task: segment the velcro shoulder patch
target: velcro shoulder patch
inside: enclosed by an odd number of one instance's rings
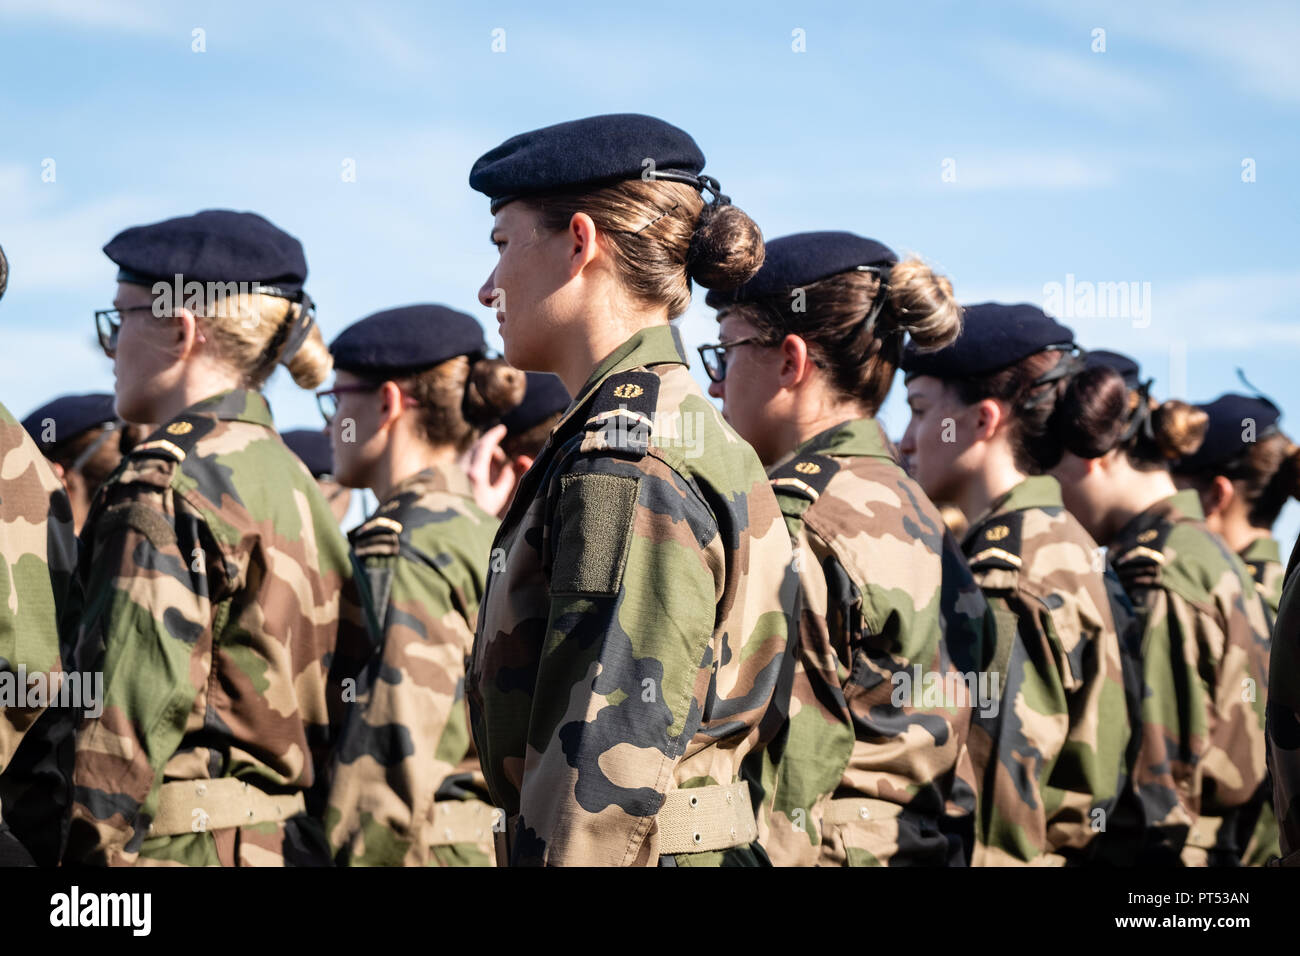
[[[612,596],[620,591],[632,539],[639,494],[640,479],[629,475],[592,473],[562,475],[554,552],[555,558],[551,581],[551,594],[584,594]]]
[[[106,537],[119,527],[128,527],[144,535],[155,548],[161,550],[174,545],[178,541],[175,529],[165,516],[155,509],[137,501],[129,501],[107,507],[96,522],[96,534]]]
[[[613,450],[641,457],[648,453],[653,435],[654,414],[657,407],[660,384],[659,376],[650,371],[632,370],[612,375],[601,384],[590,403],[584,428],[587,433],[595,433],[582,443],[582,451],[601,450]]]
[[[991,519],[972,536],[966,549],[969,555],[968,562],[972,570],[997,570],[1020,571],[1021,565],[1023,515],[1019,511],[1011,513]]]
[[[771,472],[769,476],[770,482],[778,498],[792,496],[815,502],[824,491],[841,466],[833,457],[814,454],[807,454],[795,457]]]

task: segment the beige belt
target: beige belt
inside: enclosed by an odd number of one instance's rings
[[[1191,827],[1185,842],[1188,847],[1210,850],[1217,846],[1219,832],[1223,824],[1223,818],[1202,815],[1197,818]]]
[[[490,805],[477,800],[449,800],[436,802],[433,807],[434,819],[424,827],[424,842],[426,846],[446,846],[465,843],[481,843],[493,839],[494,824],[500,811]]]
[[[871,820],[895,819],[900,816],[903,810],[902,805],[872,798],[842,798],[830,800],[826,805],[822,822],[827,825],[846,824]]]
[[[149,831],[149,836],[168,836],[282,821],[305,812],[305,800],[302,791],[284,795],[269,795],[233,777],[202,780],[175,781],[163,784],[160,789],[157,811]]]
[[[757,839],[757,826],[747,785],[741,781],[728,786],[718,785],[670,791],[656,817],[659,833],[659,854],[666,855],[724,850],[749,844]],[[495,834],[498,866],[509,866],[510,850],[518,817],[517,813],[510,817],[506,827]]]

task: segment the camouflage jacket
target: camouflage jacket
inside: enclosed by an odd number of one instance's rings
[[[350,533],[368,623],[376,648],[347,715],[332,777],[327,829],[336,862],[354,865],[491,865],[493,846],[490,812],[480,840],[453,844],[429,842],[435,828],[435,800],[475,799],[482,791],[464,697],[465,664],[471,648],[493,537],[499,521],[476,506],[468,479],[455,464],[424,470],[397,483],[370,519]]]
[[[0,406],[0,579],[0,816],[39,864],[52,865],[58,861],[66,831],[71,795],[72,743],[78,709],[57,706],[68,694],[59,695],[67,670],[73,668],[70,623],[75,620],[72,579],[76,561],[76,544],[70,507],[64,489],[29,435],[4,407]]]
[[[1121,647],[1106,585],[1104,552],[1063,505],[1059,483],[1049,475],[1025,478],[971,522],[961,545],[998,621],[997,651],[991,673],[998,675],[1001,704],[1000,722],[992,731],[978,714],[972,734],[972,757],[981,786],[976,865],[1057,864],[1079,859],[1114,808],[1126,775],[1125,754],[1130,735]]]
[[[737,783],[740,761],[771,733],[762,720],[788,657],[789,620],[795,595],[790,543],[766,476],[753,450],[733,432],[691,378],[677,329],[667,325],[641,329],[598,365],[522,479],[493,545],[504,557],[489,577],[468,680],[474,734],[493,801],[509,814],[511,864],[715,864],[727,859],[762,860],[753,848],[661,857],[659,812],[670,790]]]
[[[331,662],[360,661],[365,637],[358,617],[340,622],[341,593],[353,583],[347,545],[316,482],[276,434],[265,398],[253,391],[231,391],[193,405],[134,448],[98,493],[81,540],[85,610],[79,642],[79,660],[94,661],[104,674],[106,702],[101,719],[83,722],[78,731],[73,820],[68,852],[70,860],[111,864],[265,865],[328,862],[321,825],[328,752],[342,716],[341,678],[331,677]],[[194,809],[194,833],[150,836],[164,782],[223,778],[235,778],[266,794],[305,794],[308,812],[282,821],[208,830],[202,803]]]
[[[1250,571],[1256,587],[1273,617],[1277,614],[1282,592],[1284,573],[1278,541],[1270,537],[1255,539],[1239,556]]]
[[[1148,830],[1140,862],[1166,864],[1236,863],[1242,855],[1237,816],[1261,796],[1265,773],[1264,713],[1268,680],[1269,630],[1264,606],[1244,565],[1219,537],[1206,530],[1197,493],[1187,489],[1165,499],[1130,520],[1110,544],[1110,556],[1142,621],[1143,735],[1133,776],[1144,810]]]
[[[775,739],[746,769],[758,777],[767,796],[760,814],[760,839],[775,865],[941,865],[965,862],[969,848],[959,836],[963,823],[973,833],[973,777],[965,746],[981,668],[992,648],[987,607],[937,509],[897,463],[889,442],[875,418],[846,421],[811,438],[769,471],[791,537],[800,584],[799,638],[788,717]],[[832,799],[858,801],[827,817]]]

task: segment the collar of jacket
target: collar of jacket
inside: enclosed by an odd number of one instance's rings
[[[892,445],[876,418],[855,418],[826,429],[806,440],[768,469],[769,474],[797,456],[816,454],[843,457],[875,457],[897,462]]]
[[[445,492],[473,500],[473,491],[467,475],[454,461],[436,464],[400,480],[390,490],[381,505],[386,504],[407,493],[414,492],[418,495],[433,492]]]
[[[210,416],[218,420],[246,422],[275,428],[268,402],[260,392],[244,389],[236,389],[217,394],[193,404],[176,417],[197,415]]]
[[[646,327],[639,330],[614,350],[600,362],[571,404],[553,433],[558,432],[573,414],[586,403],[605,380],[612,375],[625,370],[664,364],[688,365],[688,360],[677,328],[669,324]]]
[[[1049,474],[1028,477],[992,502],[985,512],[971,523],[963,539],[963,547],[977,536],[989,522],[1007,513],[1031,509],[1064,508],[1059,482]]]
[[[1123,550],[1122,543],[1134,541],[1139,533],[1166,521],[1171,523],[1183,520],[1204,522],[1204,515],[1197,492],[1190,488],[1178,492],[1155,503],[1131,519],[1117,534],[1114,541],[1110,547],[1116,548],[1116,554]]]
[[[1240,557],[1246,562],[1272,563],[1281,564],[1280,547],[1276,540],[1268,536],[1259,538],[1252,542],[1240,553]]]

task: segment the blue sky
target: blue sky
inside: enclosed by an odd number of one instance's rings
[[[1156,393],[1205,400],[1238,387],[1236,367],[1290,411],[1282,426],[1300,437],[1297,304],[1300,300],[1300,8],[1292,3],[878,3],[384,4],[155,3],[142,0],[0,0],[0,239],[12,261],[11,287],[0,310],[7,347],[0,351],[0,398],[19,416],[59,392],[111,388],[111,370],[94,343],[91,312],[111,303],[114,271],[99,248],[123,227],[215,206],[257,210],[303,240],[326,337],[374,309],[437,300],[491,320],[474,295],[494,261],[486,200],[465,184],[472,160],[511,134],[583,115],[629,111],[657,114],[693,133],[725,190],[772,236],[809,229],[848,229],[922,255],[951,276],[961,299],[1045,302],[1051,283],[1134,283],[1150,314],[1067,317],[1083,345],[1129,351],[1157,381]],[[314,401],[280,372],[267,390],[281,428],[317,424]],[[699,298],[682,322],[689,345],[715,338],[712,314]],[[899,383],[882,413],[892,435],[907,423]],[[1279,529],[1287,548],[1300,526],[1300,506],[1291,504]],[[355,182],[341,176],[347,160],[355,163]]]

